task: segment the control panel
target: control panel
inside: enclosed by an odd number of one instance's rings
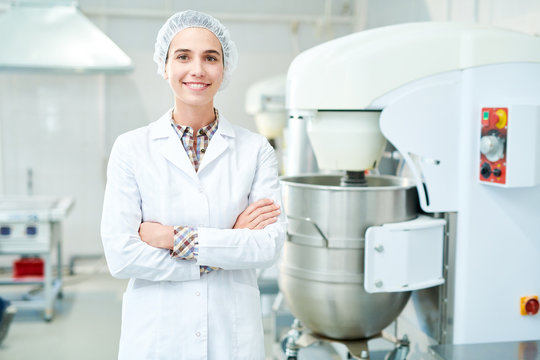
[[[507,176],[507,154],[506,150],[508,130],[508,108],[504,107],[482,107],[481,122],[480,156],[479,181],[505,185]]]
[[[49,222],[4,222],[0,220],[0,254],[37,254],[49,251],[50,245],[51,228]]]

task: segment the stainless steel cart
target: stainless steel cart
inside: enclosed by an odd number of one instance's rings
[[[38,285],[43,287],[43,291],[38,295],[24,295],[19,298],[9,300],[19,309],[43,309],[44,319],[49,322],[54,317],[54,305],[55,299],[62,296],[62,235],[61,226],[63,221],[73,206],[73,200],[68,197],[42,197],[38,196],[26,197],[10,197],[0,197],[0,255],[38,256],[44,260],[44,275],[40,277],[27,277],[0,279],[0,285]],[[53,254],[56,250],[56,274],[53,273]]]

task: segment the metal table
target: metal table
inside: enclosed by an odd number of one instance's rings
[[[522,342],[508,342],[488,343],[472,344],[450,345],[434,345],[429,348],[429,352],[438,360],[490,360],[494,359],[515,360],[540,360],[540,341],[526,341]]]
[[[48,321],[52,320],[54,313],[54,300],[62,295],[62,261],[61,224],[73,206],[73,200],[68,197],[59,198],[51,197],[0,197],[0,255],[11,255],[38,256],[44,260],[44,277],[26,277],[6,279],[0,279],[0,285],[38,285],[43,286],[42,296],[23,296],[19,299],[10,299],[18,309],[44,309],[44,319]],[[56,275],[53,274],[52,256],[55,250],[57,259],[56,264],[57,268]]]

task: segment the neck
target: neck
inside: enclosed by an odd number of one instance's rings
[[[176,104],[172,114],[173,120],[176,124],[193,127],[194,134],[201,128],[211,123],[215,120],[215,114],[214,110],[213,103],[203,106],[187,106],[184,104],[180,105]]]

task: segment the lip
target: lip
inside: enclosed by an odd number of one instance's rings
[[[211,86],[211,84],[200,82],[183,82],[183,85],[187,87],[191,90],[196,91],[203,91],[209,87]]]

